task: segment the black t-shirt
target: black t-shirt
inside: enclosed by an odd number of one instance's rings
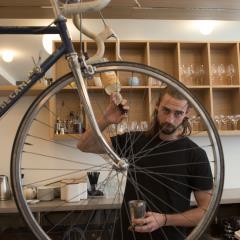
[[[137,233],[133,233],[127,229],[130,226],[128,206],[127,205],[128,201],[136,199],[144,199],[147,204],[147,211],[171,214],[183,212],[190,209],[190,197],[192,191],[209,190],[212,188],[212,175],[208,159],[205,151],[188,138],[184,137],[171,141],[163,141],[157,136],[153,138],[141,132],[132,132],[117,136],[112,138],[112,144],[118,154],[129,161],[129,167],[127,175],[127,182],[124,197],[124,201],[121,210],[121,220],[122,229],[116,235],[116,239],[122,239],[126,240],[131,239],[163,239],[176,240],[185,239],[186,233],[186,228],[172,226],[170,227],[163,227],[149,234]]]

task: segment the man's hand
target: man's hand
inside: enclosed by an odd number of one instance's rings
[[[139,232],[152,232],[156,230],[161,227],[166,225],[166,216],[167,215],[154,212],[147,212],[144,218],[138,219],[134,219],[132,222],[132,223],[134,227],[134,231]]]
[[[119,105],[120,102],[124,111],[125,110],[128,111],[129,110],[129,106],[125,105],[127,104],[127,100],[125,99],[121,99],[121,101],[119,102],[119,94],[117,93],[112,93],[110,99],[110,103],[109,105],[104,112],[104,120],[109,124],[116,124],[120,123],[123,119],[127,117],[127,114],[122,112],[120,108],[119,110],[118,104]]]

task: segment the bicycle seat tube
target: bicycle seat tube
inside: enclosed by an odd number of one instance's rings
[[[117,169],[121,169],[125,170],[128,166],[127,163],[123,160],[114,152],[112,150],[106,141],[103,137],[96,120],[94,114],[88,95],[84,80],[82,74],[78,56],[74,49],[74,47],[70,38],[66,23],[66,19],[61,13],[59,6],[55,0],[51,0],[52,4],[54,8],[54,13],[57,17],[55,23],[58,28],[60,32],[60,36],[65,46],[65,52],[68,63],[70,68],[73,73],[76,82],[78,93],[81,99],[84,104],[86,113],[88,114],[90,124],[97,138],[104,148],[106,152],[111,158],[112,162]],[[101,2],[110,2],[110,0],[104,0],[100,1],[94,1],[91,3]],[[90,10],[94,10],[91,7]]]

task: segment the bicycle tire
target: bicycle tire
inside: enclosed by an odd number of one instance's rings
[[[191,240],[199,239],[201,237],[213,218],[221,197],[223,187],[224,175],[224,163],[222,147],[218,133],[210,116],[202,105],[184,85],[169,75],[157,69],[141,64],[126,62],[108,62],[95,65],[96,73],[108,71],[120,71],[135,72],[139,74],[145,74],[146,76],[154,78],[176,89],[188,99],[201,116],[206,126],[209,137],[212,147],[214,162],[214,186],[211,201],[208,208],[201,221],[187,237],[186,239]],[[31,230],[38,239],[51,239],[45,231],[36,220],[32,211],[27,203],[23,193],[21,182],[22,160],[26,138],[27,138],[29,129],[39,111],[52,96],[57,93],[70,83],[73,79],[71,72],[63,77],[57,80],[39,95],[31,105],[27,111],[21,123],[16,135],[13,146],[11,161],[11,182],[14,195],[17,206],[24,219]]]

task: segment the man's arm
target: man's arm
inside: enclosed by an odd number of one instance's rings
[[[99,153],[97,154],[105,153],[104,149],[100,143],[98,141],[91,127],[90,127],[82,134],[81,134],[77,145],[78,149],[79,149],[84,152]],[[100,131],[104,131],[105,128],[109,125],[107,121],[106,121],[103,116],[102,118],[98,120],[98,124]]]
[[[116,94],[112,94],[110,98],[110,103],[104,112],[102,117],[98,120],[98,125],[100,129],[100,131],[104,131],[110,124],[117,124],[121,122],[124,117],[128,116],[122,112],[119,108],[116,103],[117,101],[116,97],[117,98]],[[94,133],[91,128],[89,128],[82,134],[80,134],[80,138],[78,142],[77,146],[81,151],[86,152],[97,153],[102,154],[100,153],[105,153],[104,149],[100,143],[98,141]],[[124,98],[121,103],[122,106],[124,110],[128,111],[130,107],[126,106],[127,102]]]
[[[195,191],[194,194],[197,204],[197,207],[195,208],[179,214],[173,214],[167,215],[167,220],[166,225],[173,226],[182,226],[189,227],[196,226],[201,219],[207,208],[209,204],[211,197],[211,191]]]
[[[149,212],[147,213],[145,218],[143,219],[139,219],[134,221],[135,224],[144,224],[146,225],[134,227],[136,228],[133,229],[138,232],[151,232],[161,227],[166,226],[174,226],[191,227],[196,226],[203,216],[204,213],[207,208],[210,201],[211,195],[211,191],[195,191],[194,194],[197,203],[197,207],[193,209],[186,211],[182,213],[172,214],[164,214],[153,212]]]

